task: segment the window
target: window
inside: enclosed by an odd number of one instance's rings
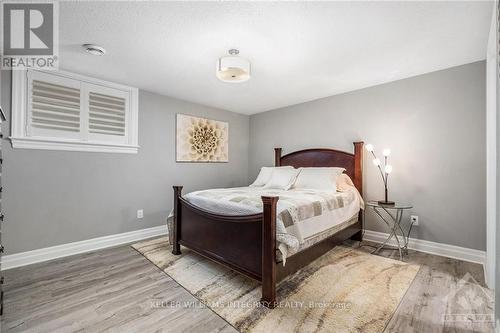
[[[14,148],[20,148],[104,152],[137,153],[138,149],[137,140],[138,116],[138,89],[60,71],[56,72],[47,72],[32,70],[17,70],[13,72],[12,103],[12,131],[11,140]]]

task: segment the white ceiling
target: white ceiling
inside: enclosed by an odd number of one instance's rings
[[[437,70],[485,59],[490,20],[493,6],[491,2],[222,2],[60,2],[60,54],[61,68],[129,85],[177,98],[245,114],[252,114]],[[235,84],[221,82],[215,76],[215,62],[231,48],[237,48],[252,64],[252,77],[248,82]],[[79,46],[84,43],[96,43],[106,48],[108,54],[103,57],[87,55]]]

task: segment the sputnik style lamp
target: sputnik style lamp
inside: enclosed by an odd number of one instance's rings
[[[370,152],[373,156],[373,164],[378,167],[384,184],[385,192],[385,200],[379,200],[378,203],[382,205],[395,205],[394,201],[388,201],[388,175],[393,171],[392,165],[388,164],[388,158],[391,153],[391,149],[384,149],[382,153],[384,157],[384,170],[382,170],[381,163],[381,159],[377,158],[374,152],[374,147],[371,143],[366,145],[366,150]]]

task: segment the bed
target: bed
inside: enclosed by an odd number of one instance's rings
[[[352,195],[348,193],[304,193],[304,191],[287,191],[283,193],[276,191],[263,192],[259,189],[246,188],[221,189],[206,191],[199,191],[182,196],[182,186],[174,186],[173,237],[172,252],[175,256],[181,254],[181,245],[186,247],[197,253],[262,283],[262,304],[270,308],[277,305],[276,288],[279,281],[303,267],[347,239],[362,241],[362,215]],[[362,193],[362,184],[363,142],[354,142],[354,154],[332,149],[310,149],[293,152],[282,156],[282,148],[275,148],[275,166],[310,167],[342,167],[359,193]],[[343,218],[335,220],[332,215],[329,223],[325,214],[321,220],[315,221],[314,225],[322,225],[321,229],[310,230],[308,220],[304,218],[304,224],[293,225],[289,222],[284,224],[298,233],[294,234],[299,242],[298,246],[294,246],[293,240],[283,238],[284,233],[281,229],[285,218],[282,213],[287,200],[292,201],[296,196],[302,199],[319,195],[326,196],[332,203],[339,199],[342,203],[341,207],[333,207],[331,211],[324,213],[335,214],[342,212]],[[243,206],[213,207],[222,198],[230,198],[225,202],[231,202],[238,196],[252,199],[256,204],[246,210]],[[278,211],[278,202],[281,195],[282,201]],[[261,201],[255,202],[259,196]]]

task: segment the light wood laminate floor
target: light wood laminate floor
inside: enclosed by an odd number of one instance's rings
[[[125,245],[95,252],[73,256],[5,271],[5,307],[1,332],[192,332],[237,332],[232,327],[208,308],[196,303],[195,298],[130,246]],[[482,265],[411,251],[405,261],[422,265],[420,270],[387,327],[385,332],[488,332],[484,327],[466,328],[459,324],[444,324],[443,316],[449,305],[443,300],[455,288],[462,277],[468,273],[480,283],[485,284]],[[178,302],[195,306],[171,307],[156,303],[159,298],[164,302]],[[380,255],[397,258],[397,252],[385,250]],[[491,310],[480,308],[479,314]],[[371,251],[370,247],[361,247],[365,251]],[[351,246],[357,246],[357,242],[352,242]]]

